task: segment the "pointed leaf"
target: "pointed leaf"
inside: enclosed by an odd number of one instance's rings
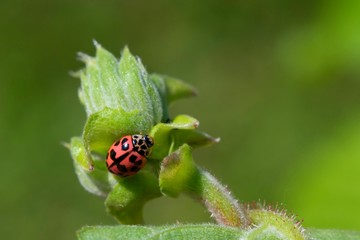
[[[154,83],[150,80],[148,75],[140,59],[136,58],[132,55],[127,47],[125,47],[122,54],[118,67],[118,71],[121,77],[121,82],[122,90],[125,95],[124,101],[127,101],[127,107],[123,108],[127,111],[136,109],[143,113],[145,118],[153,125],[160,122],[162,118],[163,114],[163,108],[160,95]]]
[[[196,147],[208,146],[212,144],[220,142],[220,138],[215,138],[204,132],[203,132],[196,130],[179,130],[174,132],[174,143],[175,141],[174,147],[175,149],[181,145],[181,144],[186,143],[195,148]]]
[[[218,140],[204,133],[197,131],[196,129],[199,125],[199,121],[191,116],[185,115],[179,115],[170,123],[160,123],[154,126],[151,130],[150,134],[155,140],[155,144],[152,151],[151,158],[161,160],[180,146],[185,143],[187,143],[192,146],[198,146],[207,145],[218,141]]]
[[[160,93],[165,100],[166,100],[167,104],[170,104],[175,101],[182,98],[191,97],[197,95],[195,88],[181,80],[164,75],[156,74],[151,74],[150,77],[152,80],[156,85]]]
[[[81,90],[80,92],[86,108],[88,115],[101,110],[105,107],[112,108],[125,108],[124,101],[125,95],[121,88],[121,80],[119,75],[117,72],[117,59],[109,52],[96,43],[95,42],[96,50],[96,57],[91,57],[81,53],[79,55],[80,59],[85,62],[86,68],[82,70],[80,75],[81,81]]]
[[[113,175],[108,172],[105,166],[105,162],[100,160],[94,160],[86,154],[85,148],[82,141],[80,137],[73,137],[69,146],[73,160],[76,173],[79,180],[82,186],[88,191],[96,195],[102,196],[106,196],[117,182]]]

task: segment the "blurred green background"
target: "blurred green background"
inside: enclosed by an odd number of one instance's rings
[[[141,57],[149,72],[165,73],[188,81],[199,90],[199,97],[178,102],[172,107],[171,114],[188,113],[201,121],[201,129],[221,138],[221,142],[213,147],[200,149],[195,152],[195,160],[210,171],[232,190],[233,194],[242,201],[249,202],[261,199],[271,203],[284,203],[285,207],[303,219],[306,227],[360,229],[360,76],[360,1],[354,1],[164,1],[32,0],[0,0],[0,138],[1,160],[0,234],[2,239],[74,239],[76,230],[84,225],[115,224],[114,220],[105,213],[102,199],[85,192],[77,181],[69,152],[60,144],[81,133],[86,114],[78,101],[77,92],[80,82],[68,76],[68,71],[80,69],[84,65],[76,60],[76,52],[81,51],[93,55],[95,50],[91,40],[95,39],[119,58],[122,47],[127,44],[133,53]],[[182,197],[178,199],[161,198],[149,203],[145,210],[146,222],[152,224],[210,221],[207,212],[192,200]]]

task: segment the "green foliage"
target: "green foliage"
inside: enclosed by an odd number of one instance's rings
[[[107,151],[108,147],[117,137],[136,132],[148,132],[152,126],[164,119],[162,102],[158,91],[155,85],[150,79],[145,69],[140,60],[134,57],[130,52],[128,48],[125,48],[119,61],[110,53],[95,42],[96,50],[96,55],[94,58],[83,54],[79,54],[81,60],[86,63],[86,68],[82,70],[78,73],[81,79],[81,88],[78,95],[85,106],[88,115],[88,119],[85,125],[83,135],[85,149],[103,154]]]
[[[160,192],[158,188],[158,180],[153,175],[148,172],[140,172],[134,176],[130,178],[125,178],[119,179],[119,182],[108,195],[105,201],[105,205],[108,212],[116,218],[120,223],[127,224],[135,224],[144,223],[143,218],[143,207],[145,203],[152,199],[161,196]]]
[[[66,145],[70,150],[74,163],[76,172],[80,182],[85,189],[94,194],[107,197],[105,203],[108,212],[123,224],[138,224],[143,223],[142,213],[144,204],[152,199],[160,196],[160,189],[157,176],[163,159],[184,144],[188,144],[195,147],[214,143],[218,140],[198,130],[199,122],[195,119],[186,115],[179,115],[170,122],[161,122],[161,120],[168,121],[168,105],[175,100],[194,95],[194,89],[188,85],[179,80],[164,76],[152,74],[150,79],[139,58],[135,58],[126,47],[123,52],[122,56],[118,62],[114,56],[96,43],[95,44],[97,50],[95,59],[84,54],[79,55],[86,64],[86,68],[80,71],[81,85],[79,97],[87,109],[88,117],[81,137],[73,137],[70,144]],[[138,133],[147,133],[151,135],[155,142],[152,153],[149,157],[149,166],[140,173],[128,178],[122,178],[114,175],[107,171],[103,160],[110,145],[116,140],[125,135]],[[160,178],[160,182],[166,182],[170,187],[168,192],[175,192],[170,188],[179,187],[175,182]],[[191,175],[191,168],[189,169],[182,169],[181,174],[175,177],[181,181],[181,176]],[[187,156],[191,155],[190,148],[187,148]]]
[[[193,161],[191,153],[190,148],[187,144],[185,144],[176,151],[165,157],[161,165],[161,168],[159,176],[159,184],[161,192],[166,196],[177,197],[189,188],[191,188],[192,183],[196,178],[198,171],[194,162]],[[198,183],[193,184],[197,185]]]
[[[197,239],[220,240],[225,239],[229,240],[233,239],[256,240],[277,240],[300,239],[298,238],[290,238],[275,233],[270,235],[267,231],[267,235],[259,235],[255,236],[254,232],[240,229],[208,224],[190,225],[183,225],[173,225],[157,227],[153,226],[107,226],[85,227],[77,232],[78,238],[81,240],[124,239],[145,239],[161,239],[165,240],[169,239],[173,240],[192,239],[196,240]],[[313,229],[307,229],[307,237],[312,240],[325,240],[329,239],[344,240],[355,240],[360,238],[360,233],[358,232],[335,230]],[[271,231],[275,229],[267,229]]]
[[[190,116],[186,115],[179,115],[174,118],[172,122],[168,123],[160,123],[154,126],[151,130],[150,135],[156,139],[151,158],[161,160],[174,150],[175,150],[183,144],[186,143],[193,147],[205,146],[210,145],[219,141],[219,139],[214,138],[207,134],[203,132],[197,130],[199,123],[196,119]]]
[[[121,109],[127,112],[136,109],[141,114],[144,122],[139,126],[145,127],[149,127],[160,121],[162,117],[162,108],[159,94],[153,82],[149,81],[149,77],[144,67],[139,59],[134,57],[130,52],[128,48],[124,48],[120,62],[110,53],[95,42],[96,50],[96,55],[94,58],[88,56],[83,53],[79,54],[80,59],[85,62],[86,68],[79,73],[81,80],[82,87],[79,92],[80,99],[84,104],[88,115],[98,112],[107,107],[113,109]]]
[[[204,224],[202,225],[179,225],[155,227],[153,226],[109,226],[87,227],[82,228],[77,234],[80,240],[111,239],[127,239],[131,240],[140,239],[194,239],[194,240],[201,239],[217,240],[226,239],[238,239],[244,235],[242,232],[235,228],[221,227],[217,225]]]
[[[330,239],[339,240],[355,240],[360,239],[360,232],[356,231],[343,230],[331,229],[311,229],[313,228],[305,230],[307,231],[307,236],[308,236],[310,240],[326,240]]]
[[[187,115],[179,115],[170,121],[168,107],[171,102],[180,98],[192,96],[195,92],[193,88],[179,80],[156,74],[148,75],[139,58],[133,57],[126,47],[119,61],[96,42],[97,51],[95,59],[81,53],[81,58],[86,64],[86,68],[80,71],[81,87],[79,96],[89,114],[81,137],[72,137],[69,147],[79,181],[86,190],[96,195],[106,197],[105,204],[107,212],[122,224],[144,224],[143,213],[144,205],[150,200],[163,196],[177,197],[184,194],[200,202],[211,214],[219,225],[183,225],[156,227],[87,227],[78,232],[78,238],[83,239],[121,238],[166,239],[188,238],[195,239],[237,239],[241,237],[245,239],[291,239],[300,240],[308,238],[316,239],[323,236],[323,232],[314,232],[315,237],[311,235],[306,236],[299,222],[292,216],[288,216],[284,210],[256,204],[246,207],[238,202],[225,187],[213,176],[205,170],[197,166],[193,160],[192,147],[205,146],[220,141],[198,130],[199,120]],[[108,148],[114,140],[119,139],[125,134],[148,133],[154,140],[154,146],[148,158],[149,165],[134,176],[123,178],[114,175],[107,171],[103,160]],[[331,240],[333,234],[343,234],[338,232],[334,232],[329,235]]]
[[[88,191],[96,195],[102,196],[106,196],[115,185],[116,183],[115,177],[106,173],[108,172],[103,163],[103,161],[97,159],[93,160],[91,156],[87,152],[85,148],[81,138],[77,137],[73,137],[69,146],[67,147],[70,149],[72,158],[73,158],[74,162],[75,171],[82,186]]]
[[[300,222],[296,222],[295,217],[291,216],[289,217],[286,213],[284,209],[280,211],[276,209],[266,208],[266,205],[258,209],[249,209],[248,213],[252,223],[256,226],[249,235],[249,239],[265,239],[269,238],[278,239],[295,239],[293,240],[301,239],[305,239],[304,233],[304,229],[301,228]]]
[[[80,182],[87,191],[100,196],[106,196],[105,205],[108,213],[112,214],[121,224],[143,224],[143,207],[145,203],[162,195],[176,197],[183,193],[197,200],[204,205],[218,224],[225,226],[217,231],[220,237],[226,226],[248,229],[253,224],[260,226],[258,230],[252,229],[248,236],[273,236],[274,232],[265,230],[275,228],[275,235],[294,236],[298,239],[302,239],[301,230],[280,224],[274,224],[281,220],[285,221],[284,216],[275,213],[278,221],[271,221],[274,217],[266,209],[254,210],[252,215],[232,197],[231,193],[214,177],[205,170],[198,168],[193,160],[191,147],[202,146],[218,142],[218,140],[198,130],[199,121],[189,115],[180,115],[168,122],[167,107],[174,100],[195,94],[193,88],[179,80],[159,75],[153,75],[149,78],[139,59],[132,56],[126,47],[119,62],[108,52],[95,42],[97,50],[96,57],[92,58],[83,54],[81,59],[85,61],[86,68],[80,71],[81,84],[80,99],[87,109],[88,117],[82,137],[73,137],[68,147],[73,158],[76,172]],[[115,140],[126,134],[147,133],[155,140],[152,152],[149,156],[149,166],[134,176],[123,178],[114,175],[107,171],[101,159],[106,153],[107,148]],[[113,103],[112,98],[122,98]]]

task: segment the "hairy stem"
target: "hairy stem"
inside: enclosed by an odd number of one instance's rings
[[[223,225],[237,227],[245,227],[249,226],[250,222],[245,209],[243,205],[239,204],[237,200],[232,196],[230,191],[224,186],[213,176],[208,172],[202,169],[198,169],[196,176],[197,181],[196,185],[198,186],[193,185],[193,191],[189,192],[189,194],[196,198],[200,198],[201,201],[205,206],[211,214],[212,217],[219,223]]]

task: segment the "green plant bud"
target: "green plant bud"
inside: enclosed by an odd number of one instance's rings
[[[108,212],[123,224],[138,224],[143,222],[142,215],[143,205],[148,201],[161,195],[157,176],[161,162],[165,158],[165,162],[162,166],[162,193],[172,196],[176,196],[182,192],[187,190],[186,186],[193,175],[199,172],[192,159],[190,147],[204,146],[220,141],[207,134],[198,130],[199,121],[187,115],[179,115],[171,121],[168,115],[168,107],[172,102],[185,97],[195,96],[196,92],[194,88],[180,80],[163,75],[157,74],[148,75],[139,58],[134,57],[126,46],[119,60],[95,41],[96,53],[94,58],[84,54],[79,54],[80,58],[87,66],[76,74],[81,80],[81,87],[79,91],[79,97],[86,110],[87,118],[81,137],[73,137],[68,145],[74,162],[76,173],[81,184],[86,190],[94,194],[107,197],[105,203]],[[131,177],[123,178],[109,172],[104,161],[110,146],[118,139],[126,135],[149,134],[154,140],[154,144],[151,148],[147,167]]]
[[[295,216],[289,215],[287,214],[286,210],[275,207],[270,206],[266,206],[262,204],[258,204],[253,208],[248,209],[248,215],[252,223],[256,227],[251,230],[247,234],[248,239],[281,239],[285,240],[289,239],[298,240],[303,240],[307,239],[305,235],[304,228],[303,229],[299,221],[297,221]]]
[[[153,125],[161,120],[162,114],[162,109],[160,96],[156,87],[149,77],[140,59],[133,56],[127,47],[124,48],[120,60],[118,60],[109,52],[99,44],[95,42],[96,50],[96,57],[91,57],[81,53],[79,55],[80,59],[85,62],[86,68],[80,71],[81,85],[80,94],[85,106],[88,115],[98,112],[107,107],[112,109],[116,109],[120,108],[127,112],[134,110],[139,110]]]
[[[164,104],[156,86],[150,78],[140,60],[132,55],[126,46],[119,61],[111,53],[106,50],[99,44],[95,42],[96,50],[96,56],[92,57],[82,54],[79,55],[81,60],[85,62],[86,68],[80,71],[81,85],[79,92],[79,96],[81,101],[85,106],[88,117],[83,133],[84,143],[88,151],[96,151],[104,154],[106,147],[110,146],[112,142],[123,135],[144,132],[149,132],[152,126],[160,122],[163,117],[163,112],[167,112],[164,108]]]

